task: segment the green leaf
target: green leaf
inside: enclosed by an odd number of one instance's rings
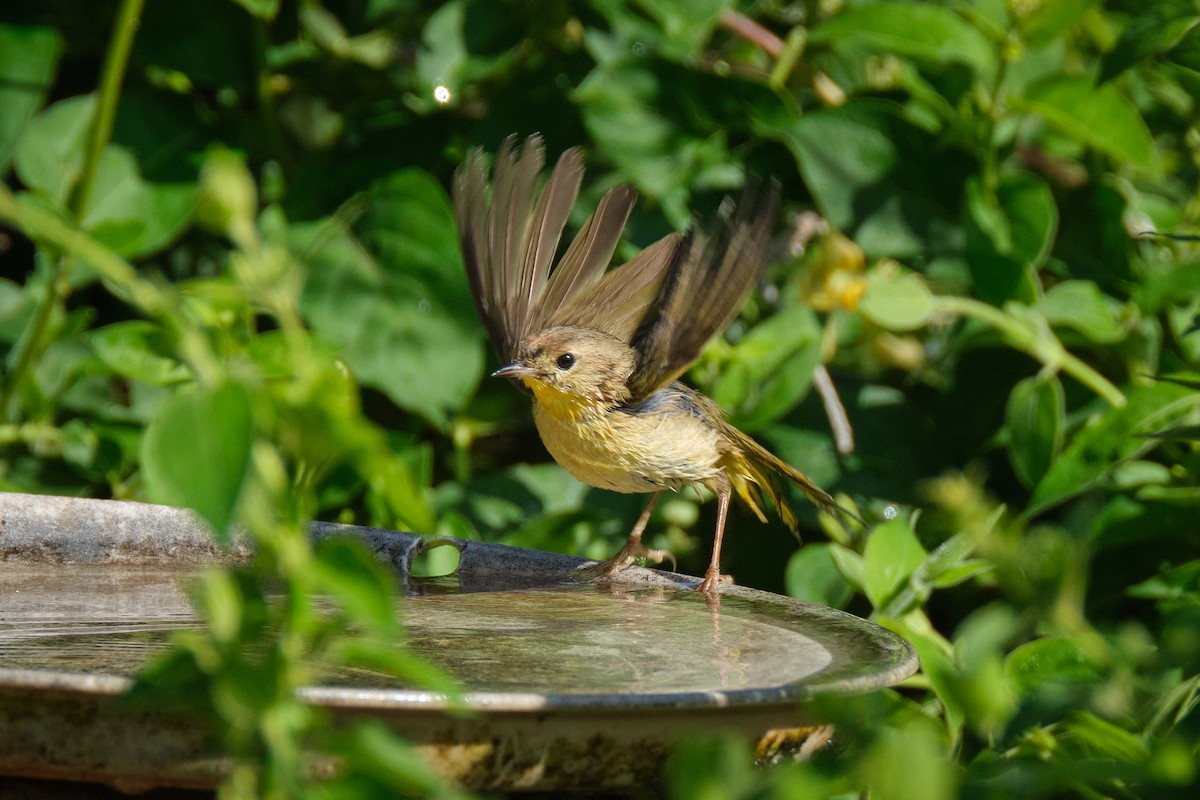
[[[14,164],[18,176],[27,187],[48,196],[60,207],[65,207],[70,193],[79,177],[83,162],[85,143],[95,110],[95,95],[84,95],[61,100],[46,108],[27,124],[16,146]]]
[[[982,559],[972,559],[943,570],[933,577],[930,584],[933,588],[942,589],[954,587],[975,577],[994,570],[994,565],[989,561]]]
[[[964,220],[967,259],[972,275],[975,294],[982,300],[998,306],[1009,300],[1031,303],[1037,298],[1038,288],[1037,272],[1049,255],[1057,229],[1058,209],[1049,186],[1037,176],[1022,174],[1004,178],[994,193],[987,190],[980,179],[972,178],[966,185],[966,214]]]
[[[280,4],[280,0],[234,0],[237,4],[241,6],[254,16],[269,22],[275,19],[279,9]]]
[[[430,797],[453,796],[442,778],[432,769],[415,748],[401,739],[380,720],[371,719],[352,726],[339,743],[339,749],[354,765],[354,771],[378,781],[391,790],[373,796],[409,796]],[[331,797],[362,797],[361,787],[354,786],[354,774],[332,779],[331,786],[335,789],[342,788],[341,792],[334,792]],[[347,786],[338,785],[346,780]]]
[[[1193,560],[1163,571],[1152,577],[1130,587],[1126,592],[1129,596],[1171,604],[1183,604],[1193,606],[1200,606],[1200,560]]]
[[[930,135],[903,117],[899,106],[879,100],[855,100],[839,108],[822,109],[780,122],[758,121],[759,134],[782,142],[791,152],[819,210],[834,227],[848,232],[869,255],[905,258],[924,253],[928,248],[953,247],[959,238],[956,210],[945,208],[943,198],[956,196],[965,177],[964,166],[952,151],[942,149]]]
[[[0,109],[4,109],[0,116],[0,177],[6,174],[22,130],[42,106],[53,80],[63,48],[63,39],[54,28],[28,25],[0,25]]]
[[[1024,13],[1017,13],[1018,29],[1024,42],[1031,47],[1040,47],[1049,43],[1063,34],[1065,30],[1074,25],[1087,10],[1096,3],[1096,0],[1052,0],[1048,2],[1042,2],[1018,5],[1014,4],[1018,8],[1030,9]]]
[[[76,418],[69,421],[62,426],[62,453],[65,461],[86,468],[91,467],[94,462],[100,442],[100,438],[92,428],[82,419]]]
[[[293,247],[309,271],[300,306],[318,333],[340,347],[341,355],[359,381],[384,391],[397,406],[422,414],[440,428],[447,425],[450,414],[460,409],[476,386],[483,368],[482,326],[475,315],[457,245],[457,234],[448,199],[440,185],[425,172],[410,168],[378,181],[344,213],[362,212],[351,227],[339,219],[307,226],[292,226]]]
[[[1141,764],[1148,758],[1149,752],[1146,742],[1140,737],[1089,712],[1075,711],[1068,714],[1062,725],[1065,736],[1075,738],[1098,756],[1129,764]]]
[[[1065,637],[1050,637],[1023,644],[1010,653],[1005,659],[1005,674],[1019,696],[1031,696],[1048,683],[1063,683],[1075,685],[1083,685],[1097,682],[1100,678],[1100,670],[1088,657],[1078,642]]]
[[[1102,58],[1099,79],[1102,83],[1110,80],[1131,67],[1171,49],[1188,29],[1193,28],[1197,22],[1194,5],[1186,0],[1161,0],[1153,4],[1148,4],[1141,13],[1124,26],[1116,43]]]
[[[101,155],[81,223],[82,227],[120,255],[129,258],[140,258],[160,251],[180,235],[189,223],[199,192],[194,184],[151,184],[142,178],[133,155],[118,145],[109,145]],[[87,137],[95,109],[95,97],[88,95],[60,101],[44,111],[28,124],[17,147],[15,165],[18,175],[26,185],[52,200],[58,208],[65,208],[80,177]]]
[[[785,582],[788,594],[796,599],[837,608],[844,607],[854,591],[838,568],[831,551],[832,545],[822,542],[806,545],[793,554],[788,562],[785,574]]]
[[[692,58],[698,56],[711,35],[723,11],[734,5],[733,0],[640,0],[640,5],[659,22],[664,34],[662,42],[665,52],[680,58]]]
[[[1170,63],[1194,73],[1200,73],[1200,18],[1192,17],[1186,31],[1164,56],[1164,60]]]
[[[1166,382],[1146,387],[1138,387],[1127,393],[1127,404],[1123,408],[1107,410],[1093,418],[1090,424],[1073,437],[1060,457],[1055,460],[1035,489],[1026,515],[1034,516],[1098,484],[1116,463],[1140,455],[1159,443],[1145,436],[1179,419],[1184,413],[1200,408],[1200,393]]]
[[[979,80],[985,80],[995,72],[997,49],[981,31],[949,9],[931,4],[877,2],[853,6],[823,22],[809,33],[809,43],[834,45],[844,42],[860,42],[880,50],[940,64],[961,63],[973,68]]]
[[[315,549],[315,557],[310,566],[316,590],[333,596],[354,622],[367,625],[381,632],[391,632],[396,630],[395,604],[396,600],[396,586],[391,574],[359,541],[340,537],[329,537],[321,541]]]
[[[712,390],[713,399],[730,411],[731,419],[738,427],[752,430],[776,420],[796,406],[810,387],[814,370],[820,362],[821,329],[811,309],[796,305],[787,308],[754,327],[733,348],[727,363]]]
[[[186,367],[168,354],[166,337],[160,327],[148,321],[134,320],[106,326],[95,331],[91,336],[91,345],[98,358],[117,374],[153,385],[169,385],[188,380],[192,375]]]
[[[1028,86],[1023,98],[1015,97],[1010,99],[1014,105],[1037,114],[1068,137],[1108,155],[1120,162],[1125,162],[1156,175],[1160,169],[1150,132],[1136,107],[1111,82],[1095,87],[1090,79],[1055,75]]]
[[[218,538],[228,542],[230,524],[247,474],[252,440],[252,415],[249,395],[242,385],[230,382],[214,387],[202,387],[173,395],[163,406],[158,416],[147,428],[142,444],[143,477],[149,499],[153,502],[193,509],[207,522]]]
[[[924,326],[933,312],[934,299],[922,277],[916,274],[908,273],[891,280],[880,278],[873,279],[858,308],[865,317],[884,328],[895,331],[913,330]]]
[[[865,585],[866,573],[864,558],[858,553],[844,546],[834,543],[829,543],[830,554],[839,571],[854,588],[861,591]]]
[[[1096,284],[1090,281],[1070,280],[1054,285],[1034,307],[1051,325],[1070,328],[1082,334],[1093,342],[1109,344],[1123,340],[1129,333],[1129,326],[1118,319],[1122,316],[1120,304],[1104,295]]]
[[[119,254],[128,258],[141,258],[160,251],[180,235],[190,222],[199,196],[198,187],[192,184],[150,184],[143,180],[132,154],[118,146],[110,145],[102,155],[82,222],[83,227]]]
[[[1008,399],[1005,422],[1009,437],[1009,459],[1019,479],[1027,486],[1033,487],[1044,476],[1060,450],[1063,442],[1063,419],[1065,412],[1065,399],[1063,387],[1055,375],[1039,375],[1021,381],[1015,385]]]
[[[744,183],[744,168],[726,144],[731,132],[747,130],[757,120],[790,117],[783,99],[766,85],[734,75],[724,76],[704,73],[656,58],[646,57],[638,59],[620,59],[593,69],[571,96],[580,107],[584,124],[603,155],[618,167],[624,179],[661,204],[670,223],[681,228],[693,221],[688,201],[693,191],[707,189],[731,189]]]
[[[863,555],[865,563],[864,586],[867,596],[876,608],[882,608],[926,558],[926,552],[906,521],[894,518],[881,524],[870,534]]]

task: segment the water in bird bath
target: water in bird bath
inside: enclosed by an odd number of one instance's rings
[[[453,578],[411,579],[412,594],[396,601],[407,630],[406,647],[458,677],[470,691],[537,693],[552,695],[654,695],[738,691],[796,684],[829,668],[835,659],[830,644],[782,625],[777,609],[733,596],[714,608],[700,595],[684,587],[627,588],[576,583],[494,592],[457,593]],[[166,646],[177,631],[200,628],[201,622],[187,600],[186,586],[192,575],[161,567],[66,565],[0,571],[0,667],[131,676]],[[321,684],[380,689],[403,687],[394,677],[359,669],[344,668],[324,675]]]

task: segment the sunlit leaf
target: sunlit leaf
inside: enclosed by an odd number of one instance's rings
[[[1156,442],[1144,436],[1167,425],[1189,411],[1200,407],[1200,394],[1170,383],[1160,383],[1147,387],[1139,387],[1128,393],[1128,402],[1124,407],[1107,411],[1074,436],[1035,488],[1027,513],[1035,515],[1097,485],[1118,461],[1134,457],[1155,446]]]
[[[70,192],[74,187],[82,167],[85,141],[95,110],[95,96],[85,95],[58,101],[40,113],[26,125],[16,147],[14,163],[17,174],[25,185],[46,195],[60,206],[65,207]]]
[[[1050,2],[1044,2],[1015,5],[1019,9],[1029,9],[1023,12],[1017,12],[1018,28],[1023,40],[1032,47],[1042,46],[1061,36],[1063,32],[1076,23],[1083,14],[1096,3],[1096,0],[1054,0]]]
[[[380,180],[359,202],[366,211],[349,227],[338,218],[302,229],[294,244],[299,258],[310,265],[301,307],[319,333],[340,345],[344,359],[360,382],[383,390],[399,407],[419,412],[439,426],[464,403],[480,377],[483,363],[482,330],[469,297],[453,220],[445,191],[424,172],[410,169]]]
[[[250,400],[245,389],[239,384],[230,382],[212,388],[201,387],[174,395],[164,404],[159,415],[148,427],[142,445],[141,457],[147,493],[152,501],[195,510],[219,538],[229,540],[229,529],[248,469],[252,434],[252,420]]]
[[[322,540],[315,549],[311,573],[318,591],[332,595],[337,603],[347,610],[353,620],[373,626],[380,631],[390,632],[395,630],[396,624],[395,612],[396,590],[394,582],[384,566],[358,542],[348,538],[329,537]]]
[[[1028,695],[1051,683],[1064,683],[1078,686],[1095,682],[1101,678],[1101,670],[1092,661],[1078,642],[1065,637],[1050,637],[1036,640],[1018,647],[1005,660],[1005,672],[1018,694]]]
[[[860,303],[860,309],[865,316],[886,329],[898,331],[914,330],[927,324],[934,307],[934,299],[922,278],[914,274],[906,274],[893,279],[877,276],[871,280],[870,287]]]
[[[1054,76],[1029,86],[1022,98],[1013,98],[1013,102],[1039,115],[1066,135],[1113,158],[1130,164],[1152,174],[1160,170],[1151,136],[1145,122],[1132,102],[1111,83],[1095,86],[1090,79]]]
[[[169,385],[190,379],[191,373],[187,368],[168,353],[166,338],[161,328],[147,321],[134,320],[106,326],[95,331],[91,339],[91,344],[96,354],[107,366],[123,376],[155,385]]]
[[[0,108],[5,109],[0,116],[0,176],[5,174],[22,130],[41,106],[50,87],[63,47],[63,38],[54,28],[30,25],[0,25]]]
[[[837,608],[843,607],[852,595],[852,588],[838,569],[830,552],[831,544],[817,542],[801,547],[789,560],[785,574],[788,595],[794,598]]]
[[[927,554],[906,521],[895,519],[882,523],[872,531],[864,551],[865,571],[864,576],[866,593],[877,609],[884,606],[894,593],[922,563]]]
[[[712,389],[712,397],[729,410],[737,425],[751,430],[778,419],[800,401],[811,384],[813,371],[820,362],[820,328],[811,310],[800,306],[794,306],[782,311],[756,326],[733,348],[725,368]]]
[[[930,4],[877,2],[853,6],[827,20],[811,31],[809,43],[835,43],[857,40],[886,51],[938,63],[956,62],[967,64],[984,80],[993,73],[996,66],[996,49],[984,34],[965,19],[947,8]]]

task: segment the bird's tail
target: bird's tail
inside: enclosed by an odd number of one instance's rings
[[[728,431],[737,443],[739,454],[727,456],[728,470],[733,488],[762,522],[767,520],[762,507],[764,496],[774,505],[783,521],[793,533],[797,533],[797,516],[786,499],[783,479],[795,485],[818,508],[834,517],[844,526],[851,521],[864,528],[869,527],[858,515],[841,505],[827,492],[815,484],[809,477],[777,457],[749,436],[729,426]]]

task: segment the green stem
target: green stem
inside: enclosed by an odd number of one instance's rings
[[[1040,336],[1011,315],[989,304],[970,298],[946,295],[933,297],[934,311],[976,318],[1001,332],[1012,345],[1030,355],[1052,369],[1061,369],[1082,383],[1115,408],[1125,406],[1126,399],[1119,389],[1088,365],[1065,349],[1054,336]]]
[[[69,203],[69,210],[74,219],[81,223],[89,201],[100,159],[110,139],[122,82],[145,0],[123,0],[102,73],[97,106],[89,133],[80,175]],[[70,290],[68,276],[71,270],[71,258],[66,252],[54,260],[44,294],[34,316],[20,341],[9,372],[0,391],[0,413],[5,413],[14,394],[43,347],[43,341],[55,308],[64,303]]]
[[[181,351],[200,381],[213,382],[220,374],[220,366],[203,333],[182,311],[177,294],[140,276],[135,268],[111,250],[83,231],[71,226],[60,218],[35,207],[21,204],[7,187],[0,183],[0,220],[9,222],[31,239],[49,244],[61,250],[64,257],[83,259],[113,286],[114,291],[149,316],[159,318],[179,336]]]
[[[770,74],[770,83],[777,88],[782,88],[787,82],[803,54],[807,40],[807,30],[801,26],[797,26],[788,34],[783,47]]]
[[[93,188],[95,175],[101,158],[110,140],[123,80],[145,0],[123,0],[102,71],[97,108],[89,134],[81,174],[73,195],[70,208],[75,218],[82,221]]]

